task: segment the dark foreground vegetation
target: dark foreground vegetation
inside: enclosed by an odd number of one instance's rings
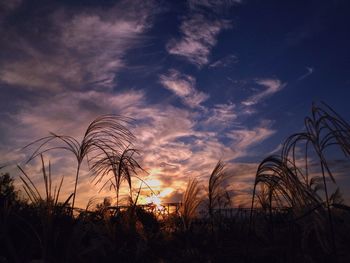
[[[143,170],[134,158],[138,151],[130,147],[134,135],[126,128],[127,119],[110,115],[101,117],[92,122],[81,142],[69,136],[52,134],[29,145],[34,149],[29,161],[39,158],[42,163],[42,177],[45,188],[39,190],[23,167],[18,167],[23,185],[22,194],[26,194],[26,198],[21,197],[13,185],[13,179],[7,174],[1,174],[0,181],[0,262],[350,262],[350,208],[345,204],[336,180],[337,162],[331,158],[337,150],[348,159],[350,152],[350,126],[327,105],[313,106],[311,116],[306,118],[304,132],[292,135],[284,143],[280,155],[267,157],[258,167],[253,191],[251,208],[237,210],[229,216],[222,213],[224,208],[229,208],[231,198],[225,187],[229,175],[223,163],[219,161],[209,178],[204,195],[196,180],[189,181],[177,213],[161,216],[138,204],[138,195],[132,194],[132,177],[142,180],[137,174]],[[76,159],[75,187],[71,195],[65,200],[59,200],[63,179],[57,187],[52,185],[50,164],[45,164],[43,156],[47,151],[70,151]],[[102,203],[88,206],[84,209],[76,210],[74,206],[81,165],[86,158],[95,181],[115,191],[116,200],[106,200]],[[128,203],[121,209],[119,193],[122,182],[126,182],[130,192]],[[199,207],[204,208],[204,214],[198,215]]]

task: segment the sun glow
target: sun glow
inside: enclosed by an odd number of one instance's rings
[[[159,197],[163,198],[168,196],[169,195],[174,191],[173,188],[169,187],[168,187],[166,188],[165,188],[161,191],[160,192],[158,195],[158,197]]]
[[[169,187],[165,187],[160,179],[156,177],[163,172],[161,168],[152,168],[148,170],[149,176],[143,182],[148,186],[144,188],[145,192],[143,192],[143,199],[142,203],[147,204],[151,204],[155,205],[157,210],[161,210],[163,209],[163,205],[162,204],[167,198],[174,190],[173,188]],[[146,197],[145,196],[146,192],[149,192],[148,193]]]
[[[152,190],[156,191],[160,190],[161,186],[162,186],[162,182],[160,180],[156,179],[147,179],[143,181],[147,184],[148,188],[149,186]]]
[[[157,210],[159,210],[163,209],[163,207],[161,203],[161,200],[157,195],[153,194],[149,197],[146,197],[146,201],[147,203],[155,205]]]
[[[153,195],[149,198],[151,199],[151,203],[156,204],[154,205],[160,206],[161,205],[161,201],[159,197],[155,195]]]
[[[148,173],[149,173],[150,176],[155,175],[157,175],[161,173],[162,171],[162,169],[160,168],[153,168],[151,169],[150,169]]]

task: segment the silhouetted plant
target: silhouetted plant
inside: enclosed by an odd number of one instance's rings
[[[179,211],[183,224],[184,230],[186,231],[190,229],[192,221],[196,217],[197,213],[197,209],[201,202],[202,202],[202,197],[201,199],[200,194],[201,190],[197,180],[195,179],[190,179],[188,182],[187,187],[183,195],[182,200],[182,202]]]
[[[69,151],[76,157],[77,164],[72,204],[72,213],[75,203],[76,195],[80,169],[84,158],[90,156],[87,161],[92,165],[100,159],[105,157],[106,153],[118,153],[130,145],[135,136],[125,127],[129,123],[130,119],[115,115],[104,115],[95,119],[88,127],[81,141],[80,142],[76,139],[70,136],[64,135],[58,135],[53,133],[49,136],[39,139],[26,146],[27,147],[36,145],[36,149],[30,157],[28,162],[45,152],[60,149]],[[59,146],[51,146],[55,140],[63,144]]]
[[[220,161],[218,161],[210,176],[208,184],[208,213],[211,218],[213,218],[213,214],[214,208],[221,208],[229,205],[230,201],[230,197],[228,192],[226,190],[224,185],[229,176],[227,172],[225,170],[225,164]]]
[[[139,164],[133,156],[138,152],[134,149],[126,148],[122,153],[114,152],[110,153],[106,152],[104,157],[95,162],[91,168],[96,174],[94,178],[96,184],[101,182],[107,177],[106,182],[102,185],[101,190],[109,184],[109,188],[115,190],[116,194],[117,206],[119,206],[119,194],[121,183],[125,180],[128,184],[131,201],[132,201],[132,178],[133,176],[138,178],[137,173],[143,170]]]
[[[44,195],[41,194],[38,188],[31,179],[29,175],[19,166],[18,167],[22,174],[20,178],[23,183],[23,188],[28,197],[31,202],[31,209],[37,212],[40,220],[41,230],[37,229],[32,223],[28,221],[27,224],[30,230],[38,240],[42,253],[42,259],[45,261],[51,261],[53,254],[55,237],[58,233],[55,232],[55,225],[54,221],[61,216],[68,215],[68,204],[73,195],[72,193],[63,203],[59,202],[60,193],[64,177],[62,176],[59,186],[55,186],[53,190],[52,187],[51,164],[48,165],[48,171],[45,165],[43,155],[40,155],[41,159],[42,169],[41,168],[45,189]],[[36,225],[39,222],[35,222]]]
[[[14,183],[14,179],[8,174],[10,173],[6,173],[4,174],[0,174],[0,207],[2,207],[7,204],[4,203],[14,203],[18,198],[18,194],[13,184]]]
[[[320,107],[313,103],[311,116],[305,118],[305,131],[298,133],[292,135],[284,142],[280,156],[271,156],[262,161],[258,168],[255,181],[252,202],[252,208],[253,209],[257,185],[262,184],[266,185],[269,203],[269,210],[271,214],[272,207],[281,207],[286,206],[292,208],[295,217],[301,217],[312,214],[314,218],[314,222],[323,222],[324,215],[328,213],[328,219],[329,231],[331,239],[332,252],[336,253],[334,228],[333,223],[331,207],[332,201],[339,193],[335,192],[332,199],[329,193],[328,181],[335,183],[335,179],[326,156],[326,150],[331,146],[339,146],[346,157],[350,157],[350,126],[332,109],[327,105],[322,103]],[[314,153],[320,165],[321,177],[310,173],[310,153]],[[304,164],[296,158],[302,149]],[[324,190],[325,196],[325,200],[318,193],[319,189]],[[324,244],[325,239],[323,237],[318,240]],[[266,197],[262,205],[266,207]],[[323,211],[324,206],[327,213]],[[252,210],[250,218],[252,220]],[[323,248],[328,246],[323,244]]]
[[[9,256],[13,262],[20,262],[17,252],[15,248],[15,241],[12,235],[11,230],[11,221],[13,213],[19,208],[22,204],[17,191],[14,186],[14,180],[8,173],[0,174],[0,247],[2,247],[0,254],[1,259],[7,251]],[[4,167],[0,167],[0,171],[1,169]]]

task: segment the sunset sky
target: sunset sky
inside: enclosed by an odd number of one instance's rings
[[[283,140],[291,134],[302,130],[304,117],[310,112],[312,102],[325,101],[349,122],[350,74],[350,2],[346,0],[311,1],[206,0],[172,1],[92,1],[43,1],[8,0],[0,2],[0,162],[9,165],[6,169],[13,175],[20,175],[13,165],[20,164],[40,183],[40,164],[36,161],[23,165],[31,150],[20,149],[32,141],[53,132],[80,138],[89,123],[99,115],[111,113],[127,116],[135,120],[129,127],[136,137],[135,147],[141,151],[138,159],[149,175],[142,175],[164,201],[178,201],[189,178],[195,177],[204,183],[219,159],[227,162],[228,170],[234,175],[230,185],[235,205],[247,204],[258,163],[269,154],[277,153]],[[56,150],[45,155],[46,161],[50,159],[56,181],[65,174],[63,196],[72,192],[74,180],[73,157]],[[83,207],[90,197],[114,195],[105,189],[100,196],[96,193],[100,186],[91,185],[91,175],[84,169],[76,196],[78,205]],[[339,183],[348,188],[349,184],[342,183],[343,177],[339,175]],[[135,188],[139,187],[139,181],[135,180]],[[144,195],[150,194],[145,188]]]

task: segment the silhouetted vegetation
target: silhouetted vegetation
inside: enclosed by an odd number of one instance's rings
[[[181,202],[173,213],[164,214],[160,217],[155,211],[154,206],[138,205],[141,186],[135,197],[132,191],[133,177],[144,183],[138,173],[143,171],[135,157],[137,152],[132,145],[133,134],[127,129],[128,119],[112,115],[101,116],[90,124],[80,143],[72,137],[53,134],[29,144],[34,150],[28,161],[40,158],[42,178],[44,189],[39,189],[24,167],[18,166],[23,189],[14,189],[14,179],[6,173],[0,175],[0,262],[350,262],[350,208],[344,202],[333,166],[332,155],[337,146],[347,159],[350,155],[350,126],[327,105],[313,105],[311,117],[305,118],[305,131],[292,135],[284,142],[280,155],[268,156],[258,167],[254,184],[251,208],[231,208],[231,197],[226,185],[233,179],[220,160],[208,177],[208,183],[202,186],[197,179],[190,179]],[[77,162],[73,192],[64,200],[60,200],[64,179],[60,180],[58,185],[53,185],[51,163],[45,163],[44,153],[61,150],[72,152]],[[100,204],[91,199],[85,209],[78,209],[74,206],[81,164],[86,159],[95,182],[114,191],[117,199],[105,199]],[[126,205],[121,205],[119,192],[123,181],[127,183],[129,197]],[[205,213],[199,213],[200,207]],[[229,208],[229,215],[224,213]]]

